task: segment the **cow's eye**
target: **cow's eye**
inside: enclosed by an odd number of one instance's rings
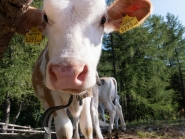
[[[46,22],[48,22],[48,19],[46,14],[43,14],[43,17]]]
[[[106,17],[102,17],[101,22],[101,23],[103,26],[106,21]]]

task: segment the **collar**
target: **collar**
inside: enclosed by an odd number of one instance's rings
[[[83,102],[82,100],[87,97],[92,97],[93,96],[92,93],[92,89],[89,89],[85,90],[83,94],[77,95],[76,96],[77,101],[79,101],[79,105],[82,106]]]

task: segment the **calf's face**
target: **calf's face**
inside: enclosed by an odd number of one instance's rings
[[[79,93],[90,87],[94,85],[95,83],[96,68],[100,57],[101,49],[102,36],[104,31],[104,23],[107,17],[105,1],[101,0],[95,1],[80,0],[82,1],[74,0],[45,0],[43,6],[43,14],[45,17],[47,22],[46,27],[46,32],[48,36],[48,48],[49,62],[47,63],[46,74],[46,86],[53,90],[60,90],[70,92]],[[96,10],[94,9],[96,6]]]
[[[33,8],[25,13],[22,19],[24,23],[20,24],[22,31],[17,30],[17,32],[22,32],[29,29],[31,23],[34,21],[34,25],[38,27],[43,32],[44,28],[48,38],[48,42],[47,47],[48,51],[47,56],[49,60],[46,63],[46,69],[44,75],[44,82],[47,87],[52,90],[60,90],[64,92],[75,93],[80,93],[94,85],[96,81],[96,77],[97,65],[99,61],[101,50],[102,37],[105,30],[109,31],[119,31],[120,25],[124,16],[126,15],[136,17],[140,23],[150,14],[151,8],[151,3],[147,0],[117,0],[108,7],[106,5],[105,0],[44,0],[42,12],[35,9],[37,16],[33,16],[34,12]],[[24,29],[26,23],[27,27],[28,28]],[[33,20],[34,17],[39,19]],[[45,19],[45,22],[42,21]]]

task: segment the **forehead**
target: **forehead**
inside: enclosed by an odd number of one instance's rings
[[[49,17],[51,21],[52,19],[54,23],[57,19],[76,18],[74,19],[78,18],[80,20],[89,18],[92,20],[96,19],[99,16],[106,14],[106,5],[105,0],[44,0],[43,10]]]

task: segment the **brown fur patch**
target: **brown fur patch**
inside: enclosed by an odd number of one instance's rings
[[[46,25],[46,24],[42,16],[42,11],[36,8],[30,6],[27,11],[28,12],[25,12],[21,18],[19,23],[16,28],[16,32],[20,34],[25,35],[28,31],[29,30],[34,27],[37,27],[41,32],[45,29]]]
[[[88,97],[93,97],[92,87],[87,89],[88,93]]]
[[[93,130],[91,128],[89,129],[86,128],[85,131],[86,136],[90,136],[93,132]]]
[[[34,68],[32,76],[32,81],[33,87],[35,92],[39,99],[39,97],[40,97],[37,89],[38,85],[40,88],[43,88],[44,98],[41,99],[47,100],[45,101],[48,103],[49,107],[51,107],[55,106],[54,100],[51,94],[51,92],[45,85],[43,81],[44,80],[44,76],[41,71],[40,68],[42,60],[42,57],[47,48],[45,48],[42,52],[37,61]],[[46,66],[49,60],[48,51],[47,51],[45,55],[46,63],[46,65],[44,66]],[[53,114],[53,116],[56,116],[57,115],[55,111]],[[45,68],[46,70],[46,67]]]

